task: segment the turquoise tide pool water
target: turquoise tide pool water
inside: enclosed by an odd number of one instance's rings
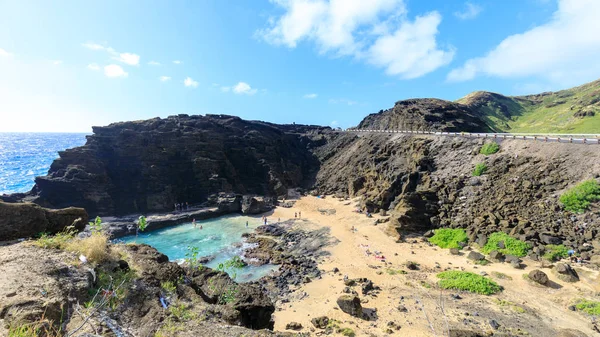
[[[206,264],[207,267],[216,268],[219,264],[236,255],[240,256],[247,244],[243,243],[242,234],[253,232],[256,227],[260,225],[261,218],[241,216],[227,216],[213,219],[197,221],[197,229],[190,222],[180,225],[146,233],[141,233],[138,237],[132,236],[121,238],[126,243],[144,243],[152,246],[169,257],[170,261],[182,261],[186,256],[189,246],[198,247],[200,256],[215,256],[213,260]],[[272,265],[254,266],[249,265],[238,271],[236,281],[241,282],[254,281],[278,268]],[[246,229],[246,221],[250,225]]]
[[[54,159],[58,158],[58,152],[85,144],[85,134],[78,133],[0,133],[0,194],[7,194],[19,192],[27,192],[34,186],[34,177],[46,175],[50,166]]]

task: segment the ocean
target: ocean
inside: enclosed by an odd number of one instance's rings
[[[84,133],[0,133],[0,194],[7,194],[19,192],[27,192],[33,187],[35,177],[46,175],[54,159],[58,158],[58,151],[62,151],[66,149],[84,145],[86,140]]]

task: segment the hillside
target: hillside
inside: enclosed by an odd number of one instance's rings
[[[465,105],[477,112],[491,129],[498,132],[557,133],[600,133],[600,79],[574,88],[553,92],[549,92],[532,95],[511,97],[489,92],[480,91],[472,93],[456,101]]]

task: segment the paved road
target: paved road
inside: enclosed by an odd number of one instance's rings
[[[413,134],[439,136],[443,136],[471,138],[507,139],[511,139],[533,141],[548,142],[569,143],[587,145],[596,145],[600,144],[600,134],[540,134],[510,133],[477,133],[455,132],[414,131],[394,130],[381,130],[359,129],[348,129],[341,132],[358,133],[375,133],[398,134]]]

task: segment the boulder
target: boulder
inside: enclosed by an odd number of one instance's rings
[[[494,261],[495,262],[500,262],[504,261],[504,254],[496,250],[494,250],[490,252],[489,255],[490,260]]]
[[[451,255],[459,255],[460,253],[459,249],[455,248],[450,248],[449,250]]]
[[[232,213],[239,212],[243,209],[241,207],[242,199],[242,195],[220,195],[217,200],[217,206],[219,211],[223,213]]]
[[[43,232],[54,234],[64,230],[67,226],[73,226],[74,230],[79,231],[83,230],[87,224],[88,220],[88,213],[83,209],[70,207],[70,208],[54,210],[43,208],[37,205],[29,203],[6,203],[0,201],[0,241],[10,240],[29,237],[36,235]]]
[[[471,251],[467,256],[467,258],[471,260],[476,261],[484,260],[485,258],[486,257],[482,254],[474,251]]]
[[[575,282],[579,281],[579,278],[577,273],[569,264],[565,263],[557,263],[552,270],[553,273],[561,280],[567,282]]]
[[[558,237],[548,234],[540,234],[539,237],[541,242],[547,245],[550,244],[555,245],[559,245],[562,243],[562,239]]]
[[[244,195],[242,199],[241,210],[243,214],[260,214],[268,211],[273,208],[273,204],[271,199],[269,198]]]
[[[362,306],[360,300],[357,296],[349,295],[343,295],[338,298],[336,302],[337,304],[343,312],[355,317],[362,318],[363,316]]]
[[[300,323],[296,322],[291,322],[286,324],[286,330],[292,330],[297,331],[302,330],[303,327]]]
[[[323,329],[327,328],[327,327],[329,323],[329,318],[326,316],[320,316],[311,319],[311,323],[316,327],[314,328]]]
[[[529,272],[528,276],[530,280],[542,285],[546,285],[548,281],[548,276],[542,271],[537,269]]]

